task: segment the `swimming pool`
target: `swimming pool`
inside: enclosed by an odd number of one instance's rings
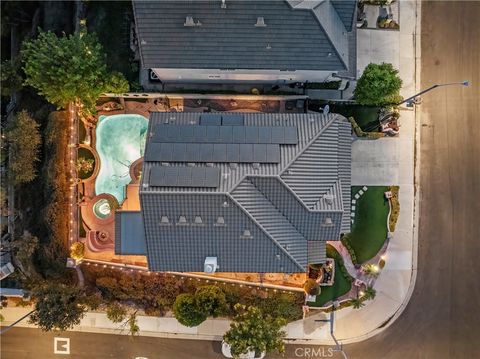
[[[126,114],[120,114],[122,115],[100,116],[96,130],[96,149],[99,156],[101,165],[95,184],[95,190],[97,195],[104,193],[108,193],[116,197],[119,203],[122,204],[125,198],[125,187],[131,180],[129,173],[129,167],[134,161],[143,156],[144,152],[148,122],[146,118],[140,115]]]

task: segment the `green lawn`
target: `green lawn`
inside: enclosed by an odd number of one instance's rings
[[[351,288],[351,281],[347,279],[341,269],[341,265],[343,268],[343,263],[339,262],[340,255],[331,245],[327,244],[327,257],[335,259],[335,273],[334,284],[331,286],[321,286],[321,294],[317,296],[315,302],[308,302],[308,305],[314,307],[319,307],[323,306],[328,302],[340,297],[345,294],[349,292]],[[347,272],[345,268],[343,272]],[[349,276],[352,280],[354,279]]]
[[[352,231],[348,236],[350,244],[356,255],[358,263],[362,263],[374,257],[385,243],[387,236],[387,220],[389,209],[388,202],[383,193],[389,189],[385,186],[369,186],[367,191],[358,199],[356,203],[355,218],[352,227]],[[352,200],[354,196],[362,187],[357,186],[352,186]]]
[[[334,113],[338,113],[346,117],[353,117],[362,130],[368,132],[374,132],[378,131],[379,125],[378,118],[378,114],[381,107],[373,106],[365,106],[354,104],[345,104],[337,102],[317,101],[311,101],[311,105],[317,110],[319,105],[323,107],[327,102],[330,108],[330,112]]]

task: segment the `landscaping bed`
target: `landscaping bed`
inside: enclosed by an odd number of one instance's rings
[[[355,215],[351,233],[344,236],[342,240],[351,253],[352,249],[355,255],[351,257],[354,264],[359,264],[363,263],[376,256],[383,246],[387,238],[387,219],[389,211],[389,207],[388,200],[384,197],[384,192],[388,191],[390,187],[384,186],[369,186],[367,191],[365,191],[355,203]],[[359,186],[352,186],[352,199],[354,199],[356,194],[363,188]]]
[[[332,286],[322,286],[320,295],[317,295],[315,302],[307,302],[309,306],[314,307],[322,307],[329,302],[341,297],[350,291],[352,285],[353,279],[348,273],[344,266],[343,261],[340,255],[333,246],[327,244],[327,257],[335,259],[335,275],[334,282]]]
[[[78,157],[77,166],[78,176],[82,179],[86,179],[90,177],[93,173],[96,165],[95,161],[95,157],[92,152],[88,149],[81,146],[78,150]],[[83,166],[79,165],[83,163]]]

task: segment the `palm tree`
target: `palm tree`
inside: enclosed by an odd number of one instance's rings
[[[376,290],[372,287],[370,286],[365,289],[364,296],[363,295],[364,300],[372,300],[374,299],[376,295]]]
[[[351,302],[353,306],[354,309],[359,309],[365,306],[364,300],[361,298],[354,298],[356,299],[352,299]]]

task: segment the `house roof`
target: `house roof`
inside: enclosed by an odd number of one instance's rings
[[[220,125],[211,125],[211,118],[204,122],[200,113],[151,113],[140,192],[146,241],[146,250],[150,269],[158,271],[202,271],[205,257],[215,256],[219,259],[220,271],[255,272],[303,272],[309,262],[325,260],[325,240],[337,240],[341,232],[350,231],[350,171],[351,143],[350,124],[341,116],[334,114],[267,114],[263,113],[221,114]],[[185,151],[181,158],[158,161],[158,152],[173,153],[175,148],[189,148],[212,140],[211,145],[237,145],[239,141],[248,146],[259,145],[278,146],[279,156],[263,162],[254,162],[252,152],[250,161],[231,163],[217,158],[202,163],[201,154]],[[204,138],[195,144],[195,133],[205,127]],[[213,127],[225,127],[233,136],[218,135],[219,129]],[[207,182],[204,170],[212,170],[212,178]],[[122,246],[130,239],[121,237]],[[218,133],[211,140],[208,133]],[[187,127],[193,135],[189,137]],[[237,117],[235,122],[229,117]]]
[[[144,1],[134,0],[133,4],[137,35],[143,68],[243,69],[308,70],[341,71],[347,70],[349,61],[349,39],[348,32],[352,30],[353,16],[355,9],[356,0],[317,0],[299,1],[225,0],[226,8],[222,8],[220,0],[210,1]],[[263,18],[265,26],[255,26],[259,18]]]

